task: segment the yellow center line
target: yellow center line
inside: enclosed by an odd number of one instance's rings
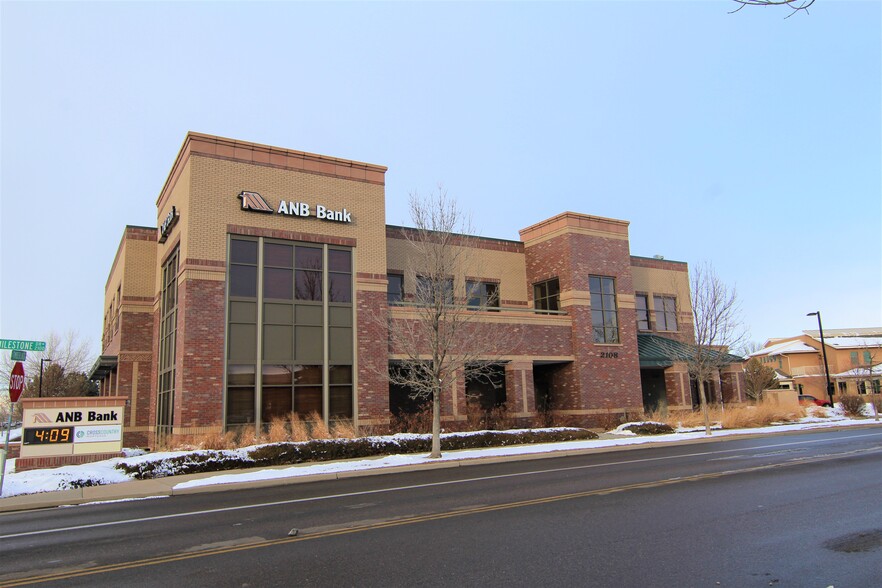
[[[302,536],[283,538],[209,549],[203,551],[174,554],[62,572],[22,578],[0,585],[3,588],[7,588],[138,568],[269,547],[394,527],[478,514],[539,505],[594,496],[600,496],[629,491],[718,478],[726,476],[755,472],[837,459],[862,453],[880,451],[877,447],[824,456],[804,457],[781,463],[756,466],[719,472],[699,474],[558,495],[499,504],[467,508],[438,513],[414,516],[340,529],[324,531]]]

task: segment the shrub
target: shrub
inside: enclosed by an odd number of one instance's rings
[[[595,415],[592,418],[593,422],[600,428],[606,431],[612,430],[618,427],[623,421],[623,417],[628,413],[624,412],[613,411],[612,409],[606,409],[606,411]]]
[[[809,416],[817,418],[829,418],[828,408],[824,407],[816,406],[806,406],[806,412]]]
[[[291,435],[291,440],[295,442],[304,442],[309,440],[309,433],[308,428],[297,412],[290,412],[288,418]]]
[[[805,409],[801,408],[785,410],[777,406],[765,404],[760,404],[753,406],[708,406],[708,413],[709,419],[712,424],[717,424],[727,429],[760,427],[783,422],[793,422],[805,416]],[[646,415],[647,420],[664,423],[675,428],[694,429],[704,427],[705,423],[704,416],[700,409],[689,411],[670,411],[666,414],[658,411]]]
[[[838,401],[846,415],[851,416],[863,416],[863,409],[866,402],[863,396],[846,394],[839,397]]]
[[[432,408],[430,403],[426,403],[419,411],[411,413],[403,412],[393,416],[390,423],[390,429],[392,433],[427,433],[431,432],[432,424]]]
[[[728,429],[739,428],[749,428],[767,426],[777,423],[793,422],[805,416],[805,409],[801,407],[795,409],[785,410],[778,406],[769,404],[761,404],[754,406],[728,407],[722,412],[715,408],[713,419],[719,421],[723,427]]]
[[[320,415],[314,411],[308,415],[309,427],[309,436],[313,439],[329,439],[331,436],[328,426]]]
[[[239,447],[243,447],[255,445],[262,443],[263,441],[262,435],[255,432],[253,428],[247,427],[240,430],[237,443]]]
[[[547,428],[555,426],[555,415],[548,409],[538,410],[536,417],[534,417],[532,426],[535,428]]]
[[[226,432],[217,431],[204,434],[194,439],[199,448],[204,449],[216,449],[220,450],[229,449],[233,449],[237,447],[236,439],[238,434],[234,431],[228,431]]]
[[[271,421],[267,435],[267,440],[271,443],[285,442],[290,440],[287,424],[287,419],[276,417]]]
[[[333,438],[343,438],[352,439],[357,436],[355,428],[351,420],[345,419],[341,419],[333,422],[331,429]]]
[[[87,479],[80,479],[64,481],[59,484],[59,488],[63,490],[78,489],[89,487],[99,486],[104,483],[99,479],[85,478]]]
[[[628,425],[623,428],[638,435],[648,435],[669,434],[674,432],[674,428],[667,424],[658,422],[643,422],[643,423]]]
[[[514,419],[510,415],[505,404],[502,404],[489,409],[482,407],[477,401],[467,402],[466,425],[462,429],[468,431],[493,430],[509,430],[514,424]]]

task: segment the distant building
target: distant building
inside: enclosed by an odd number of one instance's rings
[[[882,328],[859,328],[855,329],[824,329],[824,339],[831,382],[834,387],[835,394],[859,394],[878,393],[882,384]],[[820,331],[807,329],[803,334],[795,337],[770,339],[765,344],[764,348],[749,355],[756,358],[775,370],[781,387],[797,389],[800,394],[808,394],[820,399],[826,399],[823,355],[821,349]]]
[[[240,428],[259,428],[293,411],[305,416],[315,412],[324,420],[351,419],[357,426],[388,427],[392,416],[409,408],[406,395],[390,387],[386,370],[400,352],[389,345],[386,322],[365,319],[371,314],[390,312],[392,321],[408,321],[407,303],[416,287],[403,275],[411,253],[405,237],[410,229],[385,224],[385,167],[189,132],[157,199],[156,227],[126,226],[105,286],[103,350],[91,373],[101,384],[101,393],[128,396],[126,444],[154,445],[168,434],[194,435]],[[463,279],[480,286],[480,298],[494,307],[480,321],[501,331],[518,329],[525,336],[498,366],[499,389],[472,390],[462,377],[448,385],[441,418],[453,427],[467,418],[467,398],[482,393],[493,403],[505,402],[509,415],[527,425],[546,407],[558,415],[589,425],[601,417],[653,408],[690,409],[696,401],[687,371],[677,355],[694,340],[686,263],[630,255],[627,221],[566,212],[521,230],[519,241],[479,237],[475,242],[485,273]],[[739,363],[713,379],[710,398],[739,402],[744,398]],[[451,277],[451,288],[462,300],[466,286]]]

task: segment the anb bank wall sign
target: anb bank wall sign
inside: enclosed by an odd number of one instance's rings
[[[313,217],[320,220],[343,223],[352,223],[351,213],[345,208],[341,210],[334,210],[321,205],[312,206],[308,203],[282,200],[276,209],[270,206],[266,199],[257,192],[243,191],[237,197],[241,199],[242,210],[272,214],[274,213],[299,217]]]

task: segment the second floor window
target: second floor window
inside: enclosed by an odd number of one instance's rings
[[[453,279],[450,277],[438,278],[434,278],[426,276],[417,276],[417,281],[415,297],[415,303],[425,305],[434,305],[438,300],[445,304],[451,304],[454,302],[453,289]]]
[[[656,316],[656,327],[658,331],[677,331],[676,306],[676,298],[672,296],[654,296],[654,304]]]
[[[534,308],[538,310],[556,311],[560,309],[560,288],[558,278],[557,278],[534,284]]]
[[[591,299],[591,306],[593,337],[595,343],[619,343],[615,285],[614,277],[598,276],[589,276],[589,287]]]
[[[650,330],[650,326],[648,306],[648,295],[644,294],[635,294],[635,303],[637,319],[637,326],[638,330],[646,331]]]
[[[466,281],[466,295],[468,307],[475,308],[483,307],[493,309],[498,309],[499,305],[498,284],[488,282]]]
[[[395,303],[402,302],[404,298],[403,275],[399,274],[388,274],[387,301],[389,303]]]

